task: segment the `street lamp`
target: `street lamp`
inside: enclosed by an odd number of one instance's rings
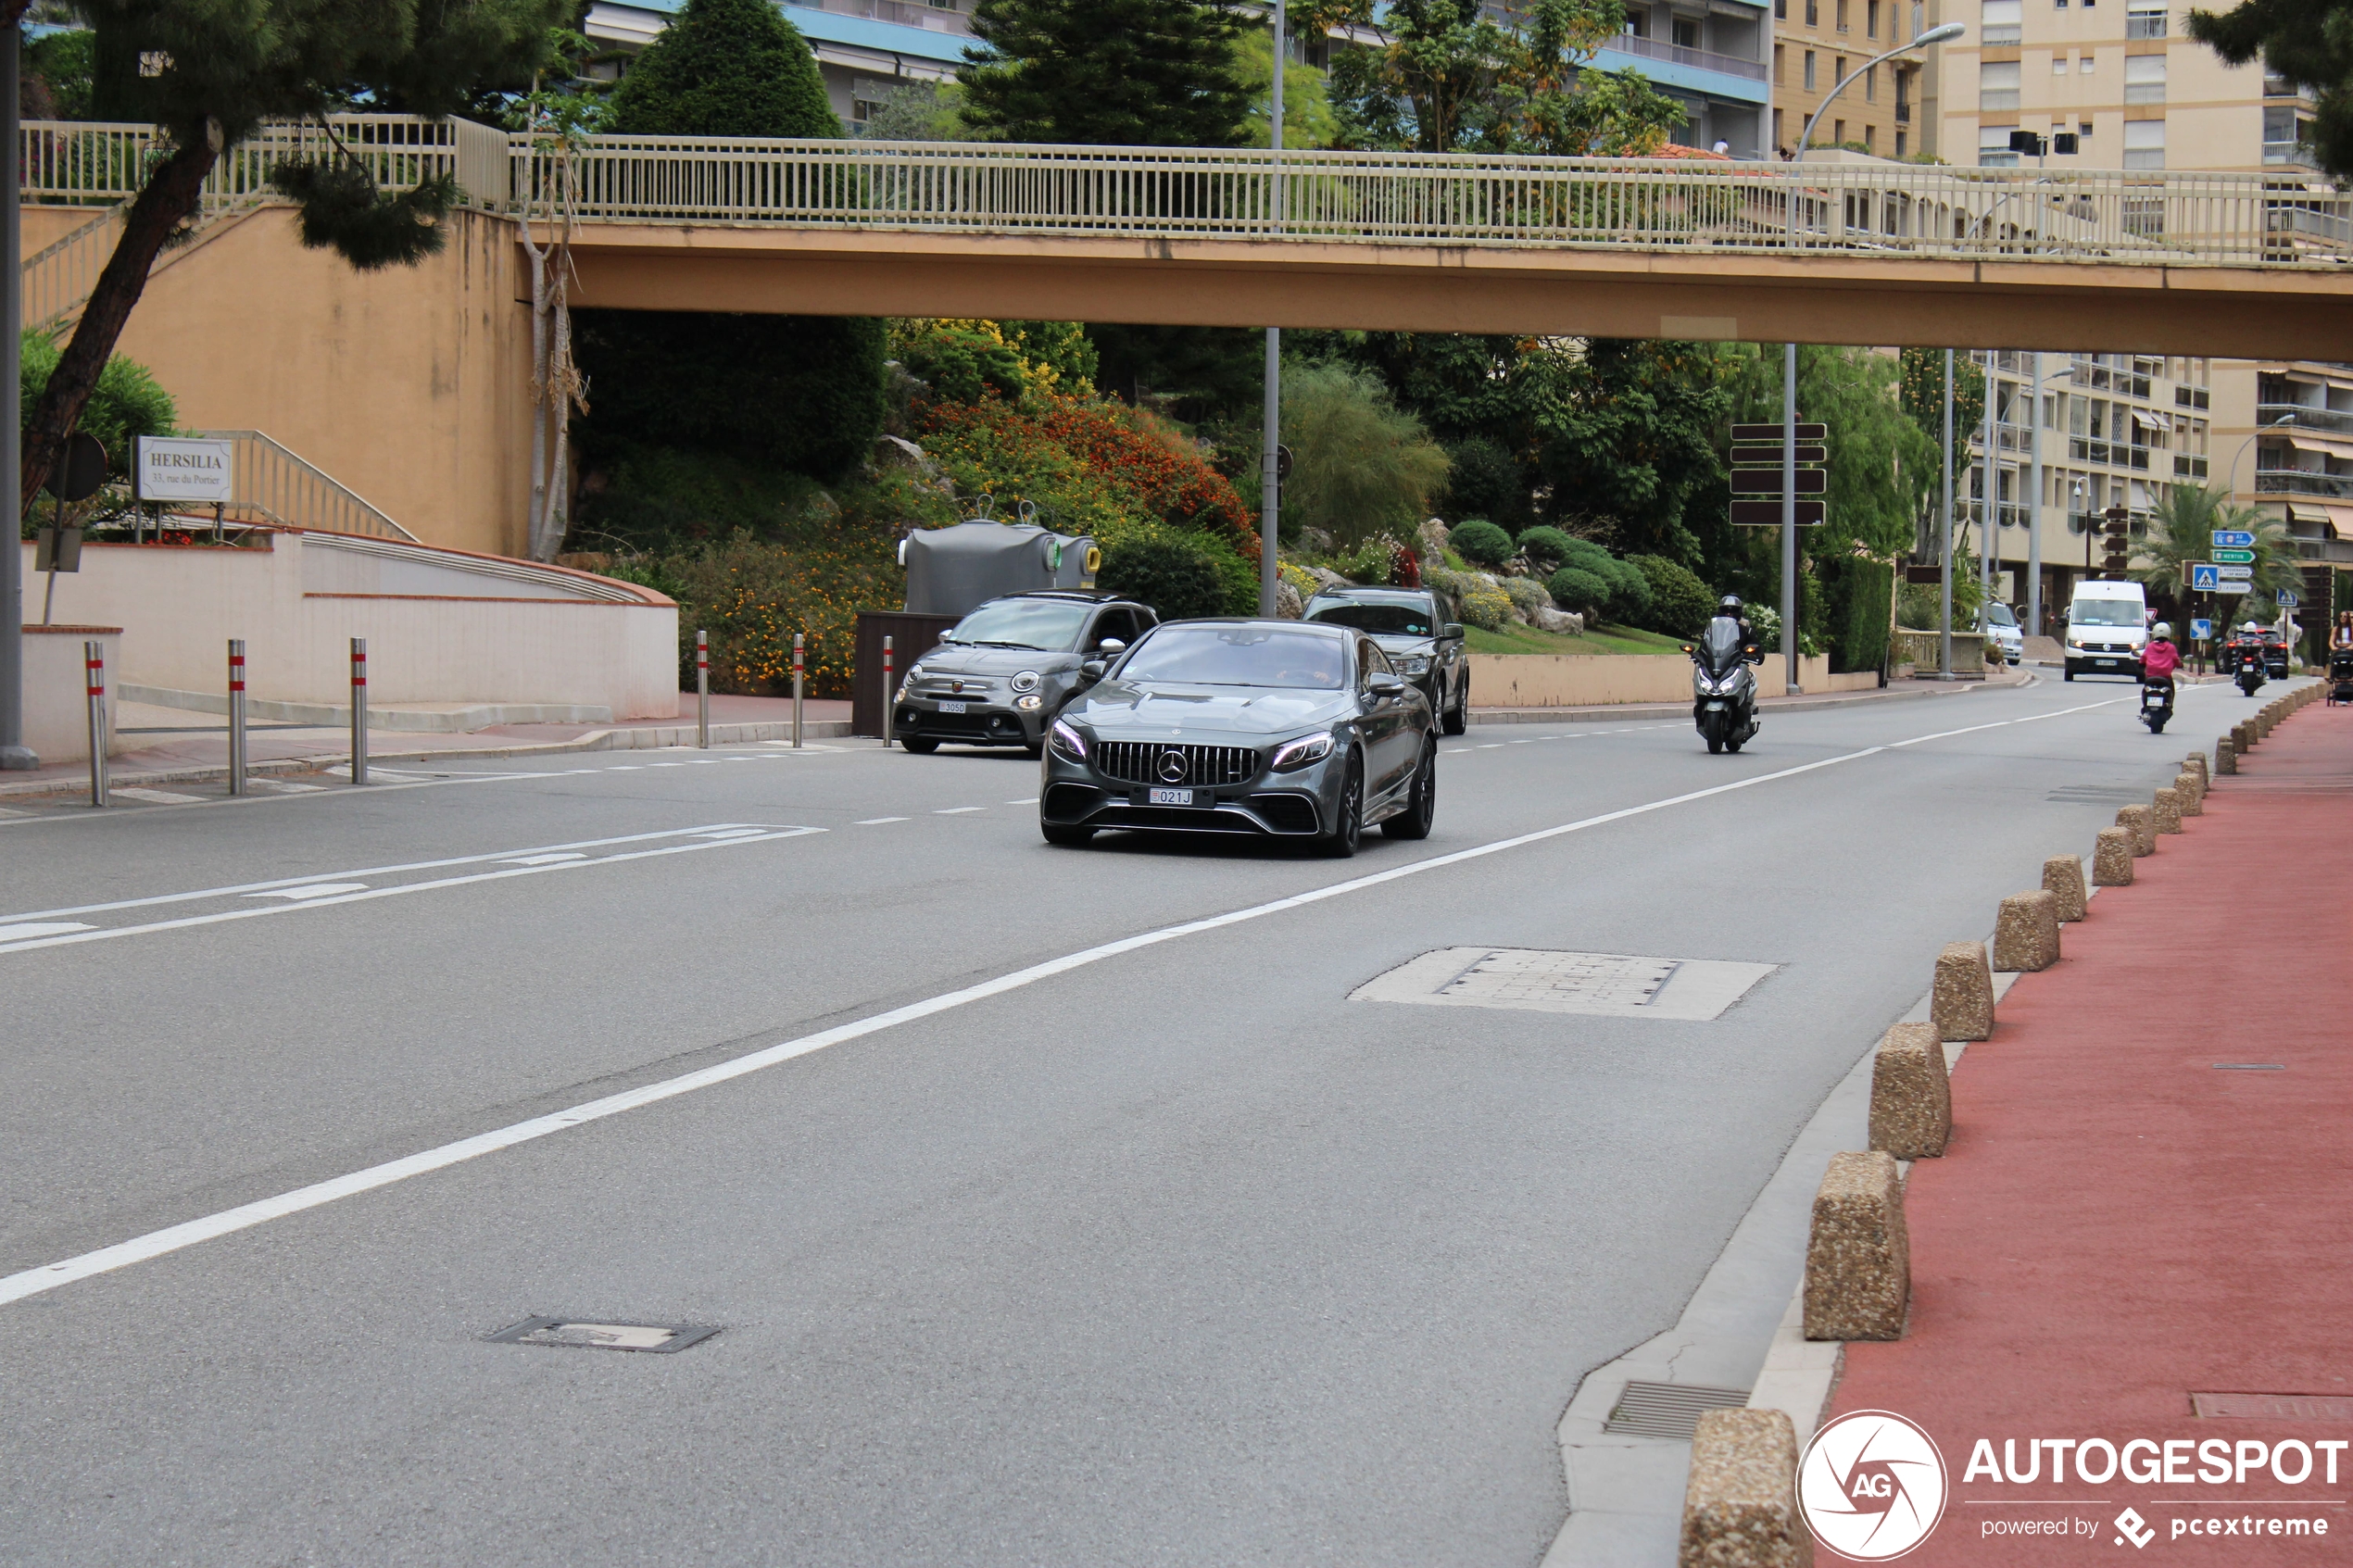
[[[2235,478],[2236,464],[2246,454],[2247,448],[2264,434],[2296,424],[2296,416],[2292,412],[2283,414],[2269,425],[2261,426],[2244,442],[2234,454],[2229,471],[2231,493],[2234,497],[2236,492]]]
[[[1932,44],[1957,40],[1966,32],[1965,25],[1952,21],[1923,31],[1908,42],[1872,57],[1836,83],[1807,122],[1795,150],[1801,161],[1813,140],[1813,133],[1824,113],[1845,88],[1878,64],[1900,55]]]

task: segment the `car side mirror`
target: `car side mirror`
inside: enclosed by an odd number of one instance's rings
[[[1444,638],[1460,640],[1466,636],[1464,624],[1458,622],[1446,622],[1443,629]]]
[[[1078,669],[1082,678],[1090,683],[1101,681],[1107,671],[1109,662],[1101,659],[1092,659],[1083,662]]]
[[[1367,688],[1374,696],[1385,697],[1400,695],[1406,689],[1406,682],[1392,673],[1377,673],[1368,678]]]
[[[1123,652],[1127,644],[1116,637],[1106,637],[1100,641],[1097,646],[1098,653],[1107,658]]]

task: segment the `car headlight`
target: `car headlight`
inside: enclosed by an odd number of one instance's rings
[[[1016,709],[1024,711],[1036,711],[1042,706],[1042,698],[1035,693],[1015,697],[1013,705]]]
[[[1033,691],[1038,686],[1040,680],[1039,672],[1033,671],[1023,671],[1013,675],[1009,683],[1012,690],[1017,693],[1026,693]]]
[[[1419,676],[1427,673],[1430,662],[1428,657],[1424,655],[1398,657],[1391,661],[1397,673],[1405,676]]]
[[[1271,764],[1273,771],[1288,771],[1302,769],[1327,757],[1332,749],[1332,738],[1328,734],[1311,736],[1289,743],[1278,748]]]
[[[924,668],[921,662],[909,666],[906,671],[906,680],[912,681],[922,676],[924,672]]]
[[[1050,733],[1050,745],[1057,754],[1073,760],[1085,760],[1088,755],[1086,740],[1076,730],[1064,721],[1057,721],[1051,727]]]

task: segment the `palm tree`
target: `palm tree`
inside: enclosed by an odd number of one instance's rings
[[[2223,486],[2199,487],[2178,483],[2171,486],[2151,512],[2148,533],[2134,545],[2129,575],[2158,596],[2178,601],[2183,589],[2183,563],[2210,560],[2213,531],[2242,530],[2254,534],[2254,559],[2249,583],[2253,593],[2268,598],[2281,589],[2298,594],[2305,588],[2300,565],[2284,521],[2252,508],[2232,505]]]

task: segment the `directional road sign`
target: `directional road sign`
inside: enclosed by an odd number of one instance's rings
[[[2190,580],[2189,586],[2193,592],[2219,592],[2219,569],[2211,563],[2202,562],[2185,562]]]
[[[2219,563],[2251,564],[2255,561],[2255,552],[2250,548],[2215,547],[2210,553],[2213,560]]]
[[[1734,498],[1730,505],[1730,521],[1734,525],[1779,526],[1783,522],[1781,499],[1776,498],[1762,500]],[[1818,499],[1798,499],[1795,504],[1795,522],[1801,526],[1819,525],[1825,521],[1825,503]]]
[[[1745,444],[1769,442],[1778,443],[1783,439],[1784,427],[1778,423],[1735,423],[1731,429],[1731,439],[1736,444]],[[1796,427],[1796,439],[1801,443],[1820,443],[1827,439],[1827,424],[1818,422],[1799,422]]]
[[[2218,548],[2251,548],[2256,542],[2253,532],[2235,530],[2214,530],[2211,534],[2211,544]]]
[[[1777,467],[1768,469],[1734,469],[1731,472],[1731,489],[1737,495],[1780,495],[1782,488],[1782,470]],[[1827,471],[1817,469],[1799,469],[1792,474],[1796,494],[1802,495],[1825,494]]]
[[[2208,619],[2195,619],[2190,622],[2193,640],[2207,640],[2212,637],[2213,622]]]
[[[2215,569],[2219,578],[2224,584],[2235,583],[2243,585],[2236,589],[2226,588],[2221,591],[2246,592],[2245,584],[2251,579],[2252,567],[2242,565],[2218,564]]]
[[[1772,445],[1735,445],[1731,455],[1734,466],[1780,465],[1784,451],[1777,443]],[[1827,447],[1819,445],[1800,445],[1795,449],[1793,461],[1800,465],[1819,465],[1827,461]]]

